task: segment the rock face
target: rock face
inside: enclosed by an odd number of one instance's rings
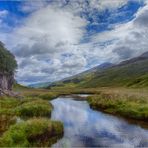
[[[5,90],[12,90],[12,86],[14,81],[13,75],[8,74],[4,74],[0,73],[0,89]]]
[[[13,75],[8,74],[4,74],[0,73],[0,96],[5,95],[11,96],[15,96],[15,95],[12,91],[12,87],[14,82],[14,78]]]

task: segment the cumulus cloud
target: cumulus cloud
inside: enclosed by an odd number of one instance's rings
[[[96,33],[89,36],[86,28],[90,22],[82,13],[89,13],[91,16],[95,9],[99,13],[105,10],[114,11],[126,5],[129,0],[114,0],[110,2],[109,0],[94,0],[88,1],[80,0],[70,1],[62,0],[56,1],[40,1],[34,5],[34,1],[26,1],[20,8],[21,12],[29,13],[28,17],[24,19],[20,26],[13,29],[13,32],[7,36],[7,41],[11,50],[16,56],[19,66],[16,77],[18,81],[25,84],[39,82],[44,82],[58,80],[73,75],[102,62],[118,62],[135,56],[147,51],[148,35],[147,26],[148,8],[147,4],[138,10],[134,17],[134,19],[128,22],[113,24],[110,29],[105,31]],[[97,17],[93,16],[94,23],[98,24]]]
[[[56,52],[63,46],[68,46],[71,44],[77,44],[83,36],[84,32],[84,28],[86,24],[86,20],[85,20],[78,16],[75,16],[71,13],[57,8],[53,8],[49,6],[34,13],[26,20],[24,26],[16,30],[15,32],[18,38],[21,36],[24,38],[22,42],[26,42],[31,41],[29,42],[30,44],[29,45],[24,43],[24,44],[29,46],[24,52],[26,52],[26,57],[28,52],[29,56],[31,51],[32,53],[35,49],[34,54],[39,54],[47,52],[52,52],[50,53]],[[24,45],[23,46],[20,40],[19,44],[24,48]]]
[[[134,19],[126,23],[118,24],[114,25],[112,29],[108,31],[104,31],[103,33],[99,33],[93,36],[92,38],[92,42],[95,43],[103,44],[104,45],[103,49],[107,50],[110,54],[109,56],[111,61],[111,58],[113,62],[120,62],[121,60],[125,60],[138,55],[146,51],[148,51],[147,44],[148,46],[148,26],[147,22],[148,18],[148,5],[143,6],[145,7],[140,8],[136,14],[135,15]]]
[[[77,46],[85,33],[85,27],[88,21],[78,16],[74,15],[73,13],[68,11],[64,9],[60,9],[57,7],[49,5],[45,8],[35,12],[26,19],[23,26],[14,30],[13,35],[13,46],[12,51],[17,57],[19,63],[19,67],[17,77],[20,82],[25,77],[27,82],[29,82],[31,78],[32,82],[36,82],[36,79],[33,80],[33,76],[38,78],[39,82],[44,76],[44,81],[48,81],[62,78],[65,76],[64,75],[68,76],[72,74],[81,68],[86,64],[84,57],[78,56]],[[27,73],[27,79],[24,71],[29,71],[29,76]],[[72,54],[69,58],[65,56],[69,54]]]

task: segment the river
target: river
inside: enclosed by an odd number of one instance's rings
[[[141,127],[137,125],[131,124],[126,121],[125,120],[115,116],[110,115],[97,111],[95,111],[89,107],[89,104],[84,100],[79,101],[69,96],[70,97],[60,97],[51,101],[54,107],[51,118],[54,120],[59,120],[63,122],[64,126],[64,137],[51,147],[107,147],[148,147],[148,130]]]

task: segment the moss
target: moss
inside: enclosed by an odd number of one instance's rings
[[[50,116],[51,114],[51,112],[53,108],[51,104],[47,101],[46,101],[39,99],[33,99],[29,101],[29,98],[26,102],[19,106],[15,109],[17,115],[23,117],[39,117],[43,116],[41,117]]]
[[[0,139],[0,145],[4,147],[26,147],[35,146],[37,147],[50,146],[54,143],[55,143],[57,139],[61,138],[63,134],[63,126],[61,122],[55,121],[51,121],[47,119],[41,118],[37,118],[39,119],[33,118],[35,119],[31,119],[25,122],[18,123],[15,125],[11,126],[9,130],[6,132],[4,134]]]

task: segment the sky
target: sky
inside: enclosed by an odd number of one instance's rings
[[[105,62],[118,63],[122,61],[139,55],[147,51],[148,51],[148,0],[45,0],[16,0],[18,1],[10,0],[0,0],[0,40],[5,44],[6,48],[14,54],[18,63],[18,68],[15,77],[18,82],[25,85],[43,82],[51,82],[65,78],[76,74]]]

